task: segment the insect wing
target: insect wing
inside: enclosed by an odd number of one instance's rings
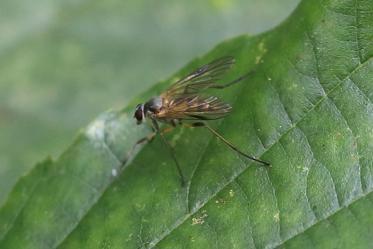
[[[213,61],[199,68],[187,76],[174,83],[166,92],[162,94],[162,97],[167,99],[179,97],[181,95],[191,95],[195,94],[201,90],[209,88],[209,86],[216,85],[216,83],[225,72],[230,69],[235,62],[234,58],[230,56],[226,56]]]
[[[213,96],[209,97],[203,97],[196,95],[192,96],[188,96],[182,97],[171,101],[168,106],[164,108],[161,112],[157,114],[157,119],[171,119],[194,120],[209,120],[218,119],[223,117],[227,115],[232,109],[230,105],[222,101],[218,98]]]

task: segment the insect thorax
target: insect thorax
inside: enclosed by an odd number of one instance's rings
[[[145,104],[144,108],[144,112],[146,113],[150,112],[151,113],[158,113],[162,107],[163,103],[162,98],[158,96],[152,98],[148,101]]]

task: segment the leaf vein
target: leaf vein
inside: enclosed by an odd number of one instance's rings
[[[335,108],[339,115],[343,120],[343,121],[348,128],[351,133],[354,140],[354,142],[357,146],[356,152],[358,160],[358,166],[359,182],[359,187],[361,192],[362,188],[362,182],[361,165],[360,155],[358,143],[356,136],[353,132],[350,125],[346,118],[333,100],[331,97],[328,98]]]
[[[256,249],[257,247],[256,242],[253,236],[252,231],[253,228],[252,227],[250,215],[250,212],[247,212],[248,222],[249,227],[250,227],[249,233],[250,237],[253,242],[254,248]],[[249,203],[249,199],[247,194],[241,185],[241,182],[240,184],[239,179],[235,179],[234,182],[243,194],[243,197],[246,201],[248,205]]]
[[[338,83],[322,97],[316,102],[314,106],[310,108],[307,112],[305,112],[304,116],[299,119],[272,144],[267,148],[263,151],[262,155],[269,151],[279,140],[291,131],[303,120],[317,107],[324,101],[326,100],[327,96],[333,92],[340,87],[345,80],[355,73],[361,68],[370,62],[370,60],[373,60],[373,57],[371,57],[364,62],[365,63],[360,64],[347,75],[343,80]],[[224,188],[240,175],[245,172],[248,167],[247,167],[238,172],[232,176],[231,180],[220,186],[221,187],[200,205],[194,209],[191,210],[191,212],[177,220],[172,226],[172,230],[168,232],[161,234],[161,236],[151,242],[152,247],[150,248],[154,248],[158,243],[169,235],[174,230],[181,225],[201,208],[205,205],[213,198]]]
[[[356,34],[355,32],[356,39],[356,43],[359,60],[360,65],[363,61],[362,48],[360,38],[360,17],[359,4],[359,0],[355,0],[355,16]]]

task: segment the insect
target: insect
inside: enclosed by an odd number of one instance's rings
[[[137,104],[134,117],[139,125],[148,118],[154,132],[144,138],[139,140],[136,144],[140,144],[152,140],[158,133],[169,150],[177,168],[183,186],[185,181],[180,165],[171,146],[163,135],[178,125],[185,125],[189,127],[205,127],[215,136],[225,143],[228,147],[249,159],[260,163],[269,166],[270,164],[247,154],[243,152],[207,124],[207,121],[219,119],[223,118],[232,111],[232,107],[215,96],[206,96],[201,93],[207,89],[223,89],[239,82],[247,77],[251,73],[248,73],[230,82],[225,84],[218,83],[221,76],[234,65],[235,61],[232,56],[226,56],[215,60],[199,68],[185,77],[172,84],[166,91],[142,104]],[[159,122],[170,125],[165,129],[160,131]]]

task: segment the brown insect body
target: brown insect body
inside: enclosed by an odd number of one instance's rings
[[[183,183],[184,183],[184,178],[180,167],[173,152],[172,148],[164,137],[159,128],[158,122],[166,123],[175,126],[183,121],[190,121],[192,127],[205,127],[232,149],[244,156],[253,160],[269,166],[269,163],[257,159],[242,152],[217,132],[206,124],[205,121],[219,119],[224,117],[232,111],[232,107],[215,96],[205,96],[201,94],[204,90],[212,88],[217,89],[222,89],[237,83],[247,77],[250,73],[242,76],[228,83],[224,84],[218,83],[220,76],[226,72],[234,63],[234,57],[223,57],[203,66],[170,86],[169,89],[160,95],[152,98],[144,104],[137,105],[134,116],[137,120],[137,124],[141,124],[146,118],[150,119],[155,133],[160,134],[163,140],[170,149],[172,155]],[[138,143],[152,139],[155,135],[151,135],[149,139],[141,139]]]

